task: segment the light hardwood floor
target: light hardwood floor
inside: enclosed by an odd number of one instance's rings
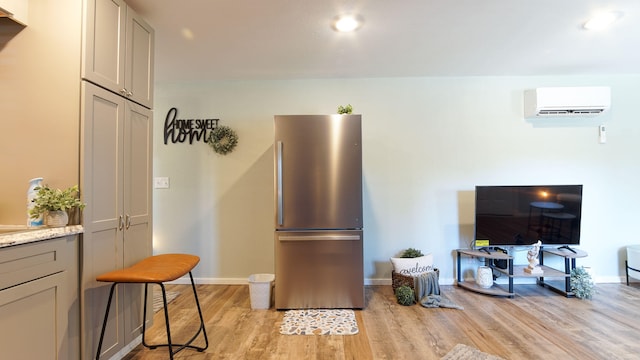
[[[285,312],[273,310],[251,310],[248,285],[198,285],[197,289],[202,305],[210,346],[204,353],[186,349],[177,354],[175,359],[439,359],[459,343],[473,346],[485,352],[509,359],[640,359],[640,283],[629,286],[622,284],[598,284],[593,301],[568,298],[536,285],[515,285],[516,295],[514,299],[487,296],[470,292],[455,286],[441,286],[442,293],[465,310],[425,308],[419,305],[403,306],[397,304],[390,286],[366,286],[366,309],[355,311],[360,333],[350,336],[319,336],[281,335],[278,330]],[[173,337],[178,341],[192,335],[198,323],[191,290],[186,285],[170,285],[170,289],[180,289],[181,295],[169,305]],[[139,345],[124,359],[169,359],[166,347],[150,350]],[[153,327],[147,330],[147,341],[166,341],[162,311],[155,314]]]

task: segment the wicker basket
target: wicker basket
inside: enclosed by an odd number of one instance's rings
[[[394,294],[396,290],[396,289],[401,286],[409,286],[412,290],[416,290],[414,288],[414,279],[412,276],[408,276],[397,273],[396,272],[392,270],[392,287]],[[437,274],[439,279],[439,269],[434,269],[434,270]]]

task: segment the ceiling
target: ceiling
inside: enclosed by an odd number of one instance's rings
[[[156,30],[156,82],[332,78],[410,77],[420,76],[492,76],[640,74],[640,0],[398,0],[127,0]],[[605,31],[586,31],[581,25],[599,10],[613,10],[622,12],[623,16]],[[330,25],[334,17],[343,13],[356,13],[364,19],[364,25],[354,33],[340,33],[333,31]]]

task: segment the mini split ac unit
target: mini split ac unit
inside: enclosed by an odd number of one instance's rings
[[[610,87],[545,87],[531,90],[526,90],[524,94],[524,117],[528,119],[533,118],[568,117],[587,117],[596,116],[609,109],[611,102]]]

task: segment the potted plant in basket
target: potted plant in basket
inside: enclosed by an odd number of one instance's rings
[[[429,271],[435,270],[433,267],[433,257],[431,253],[424,255],[420,249],[408,248],[401,252],[398,257],[392,257],[390,258],[392,265],[392,286],[394,293],[401,286],[405,285],[413,288],[413,278]]]
[[[45,214],[45,223],[49,226],[66,226],[69,221],[67,210],[76,208],[82,210],[86,205],[80,201],[78,194],[78,184],[63,190],[51,188],[47,185],[34,188],[37,196],[32,200],[34,206],[29,212],[30,218],[38,218],[41,214]]]

